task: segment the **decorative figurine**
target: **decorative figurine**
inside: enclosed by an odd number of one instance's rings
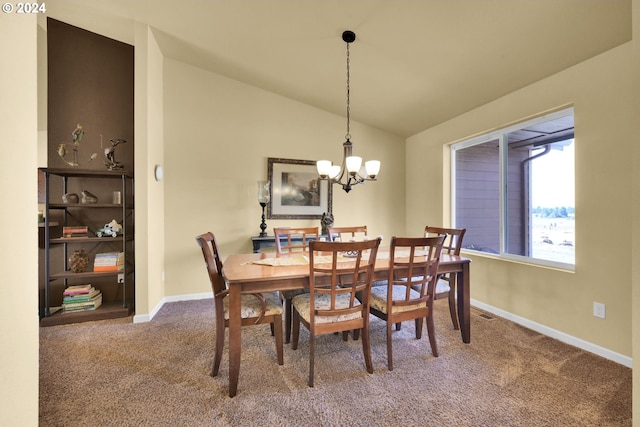
[[[104,227],[96,231],[96,236],[99,237],[107,236],[116,237],[122,233],[122,226],[114,219],[109,223],[104,225]]]
[[[70,166],[76,167],[80,166],[78,159],[78,149],[83,136],[84,132],[82,125],[78,124],[72,133],[72,145],[71,149],[73,156],[72,160],[66,160],[67,151],[67,147],[68,143],[60,143],[57,150],[58,154],[63,161]],[[89,162],[97,157],[97,153],[92,153],[89,158]]]
[[[62,196],[63,203],[68,204],[76,204],[79,202],[79,198],[78,194],[74,193],[67,193]]]
[[[69,262],[68,262],[70,270],[74,273],[80,273],[86,271],[89,263],[89,257],[84,249],[79,249],[74,251],[69,258]]]
[[[98,201],[98,197],[89,192],[90,191],[83,190],[81,193],[82,197],[81,198],[81,203],[84,204],[96,204]]]
[[[123,168],[123,164],[115,160],[115,150],[118,145],[122,143],[126,143],[126,140],[122,139],[110,139],[111,146],[104,149],[104,154],[106,159],[104,163],[108,170],[119,170]]]
[[[333,226],[334,222],[334,218],[332,212],[324,212],[322,215],[320,223],[321,223],[321,234],[324,235],[328,235],[328,228]]]

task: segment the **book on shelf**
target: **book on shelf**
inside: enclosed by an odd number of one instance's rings
[[[98,295],[100,294],[100,290],[93,288],[91,288],[90,292],[86,293],[82,293],[70,295],[64,295],[63,299],[63,303],[67,304],[70,303],[85,302],[90,301]]]
[[[88,227],[86,226],[63,226],[63,237],[67,238],[74,237],[87,237],[88,235]]]
[[[112,252],[106,253],[96,254],[94,262],[94,272],[120,271],[124,269],[124,252]]]
[[[88,301],[71,303],[63,302],[62,306],[63,310],[63,313],[67,313],[74,312],[94,310],[98,308],[102,305],[102,295],[99,291],[98,294],[92,298]]]
[[[92,284],[83,284],[79,285],[71,285],[66,288],[63,292],[63,296],[84,295],[88,294],[95,288],[93,288]]]

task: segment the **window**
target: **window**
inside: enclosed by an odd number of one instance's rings
[[[574,153],[574,132],[573,109],[567,109],[470,140],[452,145],[452,209],[454,226],[466,229],[464,248],[494,254],[504,257],[542,264],[570,268],[575,264]]]

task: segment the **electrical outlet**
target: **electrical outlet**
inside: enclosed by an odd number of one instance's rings
[[[604,320],[605,316],[605,304],[601,303],[593,302],[593,315],[596,317],[603,318]]]
[[[124,283],[124,275],[123,273],[119,273],[117,279],[117,283],[121,284]]]

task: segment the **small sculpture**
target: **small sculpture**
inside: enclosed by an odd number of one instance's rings
[[[333,226],[334,222],[334,217],[332,213],[333,212],[324,212],[322,215],[320,223],[321,223],[321,234],[324,235],[328,235],[328,228]]]
[[[81,193],[82,197],[81,200],[82,204],[96,204],[98,201],[98,197],[89,192],[90,191],[83,190]]]
[[[63,161],[67,164],[75,167],[80,166],[78,159],[78,149],[83,136],[84,132],[82,125],[78,124],[72,133],[72,146],[73,160],[66,160],[67,151],[66,147],[69,143],[60,143],[57,150],[58,154]],[[97,153],[92,153],[89,157],[89,162],[97,157]]]
[[[72,272],[77,273],[86,272],[89,262],[89,257],[84,249],[80,249],[74,251],[69,258],[69,267]]]
[[[106,159],[104,163],[108,170],[118,170],[123,168],[123,164],[115,160],[115,150],[118,145],[122,143],[126,143],[126,140],[122,139],[115,139],[117,140],[110,139],[111,146],[104,149],[104,154]]]
[[[122,233],[122,226],[114,219],[109,223],[104,225],[104,227],[96,231],[96,236],[99,237],[107,236],[116,237]]]
[[[79,202],[79,198],[78,194],[74,193],[67,193],[62,196],[63,203],[68,204],[76,204]]]

